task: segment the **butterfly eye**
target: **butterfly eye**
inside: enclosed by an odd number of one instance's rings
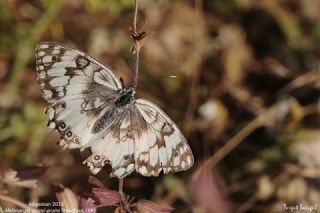
[[[60,127],[62,130],[66,128],[66,124],[62,121],[60,124]]]
[[[72,133],[70,130],[68,132],[67,130],[66,136],[69,138],[71,138],[73,134]]]
[[[174,157],[178,157],[179,154],[178,151],[175,151],[174,153]]]
[[[129,155],[125,155],[127,156],[123,156],[125,157],[122,159],[127,160],[129,159]]]
[[[93,158],[94,161],[100,161],[101,157],[100,155],[94,155]]]

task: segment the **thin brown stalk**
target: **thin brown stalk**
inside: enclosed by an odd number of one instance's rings
[[[259,192],[256,192],[255,194],[251,196],[248,200],[241,204],[234,212],[236,213],[240,213],[247,212],[259,199]],[[287,172],[288,171],[284,171],[280,173],[270,181],[274,184],[275,188],[276,187],[280,185],[282,183],[289,179],[293,175]]]
[[[308,84],[311,84],[315,82],[319,79],[319,71],[317,70],[313,71],[311,71],[304,74],[296,78],[282,88],[277,92],[277,95],[280,96],[286,95],[295,90],[304,86]]]
[[[133,26],[133,30],[136,35],[137,32],[137,22],[138,8],[138,0],[135,0],[135,8],[134,15]]]
[[[248,136],[255,130],[260,127],[267,122],[267,120],[273,108],[271,108],[271,109],[267,111],[248,123],[245,127],[244,127],[234,136],[222,147],[211,157],[205,161],[203,165],[194,173],[193,178],[193,179],[197,179],[202,172],[215,166],[228,154],[235,148]]]
[[[139,56],[140,48],[138,46],[137,42],[134,37],[133,40],[133,46],[135,51],[134,51],[136,55],[135,63],[134,76],[133,88],[137,87],[139,74]],[[138,0],[135,0],[134,21],[133,19],[133,34],[136,35],[138,34],[137,29],[138,10]]]
[[[133,36],[133,47],[135,51],[134,51],[136,55],[135,65],[134,74],[134,78],[133,87],[136,87],[138,82],[139,64],[139,48],[138,48],[134,38]],[[134,12],[133,29],[133,35],[137,35],[137,26],[138,8],[138,0],[135,0],[134,3],[135,7]],[[119,180],[119,188],[118,190],[122,197],[123,202],[125,202],[125,198],[126,200],[123,190],[124,180],[125,179],[121,178]],[[129,209],[130,210],[129,213],[131,210]],[[128,211],[128,208],[127,210]]]
[[[200,77],[201,73],[200,73],[196,70],[194,70],[193,75],[191,79],[191,85],[189,94],[189,99],[187,107],[184,123],[190,124],[194,118],[194,112],[198,102],[200,88],[199,87]],[[203,4],[202,0],[195,0],[195,18],[197,22],[201,25],[203,25],[203,9],[202,4]],[[190,131],[191,129],[189,125],[186,129],[187,129],[186,136],[190,135]]]
[[[140,56],[139,51],[140,50],[136,50],[136,60],[135,65],[134,78],[134,82],[133,86],[136,87],[137,87],[138,82],[139,70],[139,54]]]
[[[125,179],[121,178],[119,180],[119,189],[118,190],[121,195],[123,195],[123,190],[124,180]]]

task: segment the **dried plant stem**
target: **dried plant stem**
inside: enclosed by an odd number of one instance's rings
[[[250,134],[256,129],[258,128],[267,122],[270,114],[273,110],[272,109],[268,110],[264,113],[263,113],[250,122],[244,127],[221,148],[211,157],[205,161],[203,165],[195,172],[192,178],[194,179],[194,180],[198,178],[201,173],[207,169],[211,168],[218,164],[222,159],[236,147]]]
[[[134,80],[133,87],[136,87],[138,82],[139,64],[139,49],[136,44],[134,39],[133,42],[133,46],[135,50],[136,58],[135,63],[134,76]],[[133,1],[135,2],[134,18],[133,23],[133,34],[136,35],[137,33],[137,25],[138,7],[138,0]],[[119,180],[119,188],[118,190],[121,195],[122,195],[122,199],[126,199],[124,197],[123,190],[124,180],[125,179],[121,178]]]
[[[134,33],[137,33],[137,22],[138,8],[138,0],[135,0],[135,7],[134,16],[133,25],[133,29]]]
[[[136,55],[135,65],[134,74],[134,79],[133,86],[134,88],[137,87],[139,74],[139,55],[140,49],[137,45],[136,41],[134,39],[133,42],[133,46],[135,51],[134,51]],[[137,30],[137,26],[138,10],[138,0],[135,0],[134,21],[133,19],[133,31],[134,35],[136,35],[138,34]]]
[[[234,212],[236,213],[240,213],[247,212],[259,199],[259,192],[257,192],[246,201],[239,206]],[[287,172],[288,171],[283,171],[271,180],[275,187],[279,186],[279,185],[287,180],[294,175]]]
[[[133,38],[133,47],[135,51],[134,51],[136,55],[135,65],[134,74],[134,80],[133,85],[134,89],[136,87],[138,82],[139,66],[139,47],[138,49],[134,36]],[[134,0],[135,9],[134,10],[133,30],[132,34],[137,35],[137,26],[138,8],[138,0]],[[120,177],[119,182],[119,188],[118,190],[122,197],[122,200],[125,201],[125,196],[123,192],[124,179]]]
[[[201,69],[199,69],[199,73],[197,69],[196,68],[192,74],[189,96],[190,97],[188,102],[187,109],[185,114],[185,118],[184,123],[187,124],[192,123],[192,122],[194,118],[194,112],[198,102],[199,94],[200,90],[199,86],[201,73],[200,72]],[[197,22],[200,26],[204,25],[203,16],[203,0],[196,0],[194,1],[195,5],[195,18]],[[186,134],[187,138],[189,134],[191,130],[190,126],[187,126],[186,130]]]
[[[139,48],[136,48],[136,60],[135,64],[134,79],[134,85],[133,83],[134,88],[137,87],[138,82],[139,70],[139,52],[141,51],[137,50]]]
[[[37,209],[33,208],[22,202],[6,195],[0,194],[0,200],[2,200],[15,205],[24,209],[28,210],[28,212],[36,213],[40,213],[41,212]]]
[[[320,113],[320,110],[319,103],[315,103],[315,104],[308,105],[303,107],[304,116],[310,115],[311,114]]]
[[[123,190],[124,180],[125,179],[121,178],[119,180],[119,189],[118,190],[121,195],[123,195]]]
[[[310,84],[316,82],[319,78],[319,71],[317,70],[313,71],[311,71],[304,74],[296,78],[282,88],[277,92],[277,95],[280,96],[287,95],[294,90],[302,87],[308,84]]]
[[[136,87],[138,82],[139,66],[139,49],[136,44],[134,39],[133,41],[133,45],[135,52],[136,56],[135,65],[134,74],[134,78],[133,87]],[[133,23],[133,34],[136,35],[137,33],[137,26],[138,8],[138,0],[135,0],[134,18]],[[122,200],[125,200],[125,197],[123,191],[124,180],[125,179],[121,178],[119,180],[119,188],[118,190],[122,197]]]

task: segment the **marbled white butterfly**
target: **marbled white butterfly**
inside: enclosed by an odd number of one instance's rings
[[[59,143],[63,148],[68,149],[78,148],[82,150],[86,148],[91,148],[92,154],[83,162],[90,167],[91,173],[95,174],[101,170],[104,165],[110,164],[112,168],[111,177],[125,177],[135,170],[145,176],[158,176],[161,171],[165,174],[189,169],[194,162],[191,150],[185,138],[174,122],[160,109],[155,105],[147,100],[134,98],[135,88],[131,87],[125,88],[115,76],[111,70],[83,52],[49,42],[38,44],[36,51],[36,67],[38,74],[38,80],[43,96],[51,105],[45,110],[49,118],[48,126],[58,131],[61,136]]]

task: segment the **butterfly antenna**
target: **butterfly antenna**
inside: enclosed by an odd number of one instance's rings
[[[120,77],[120,81],[123,88],[126,88],[126,83],[122,77]]]

